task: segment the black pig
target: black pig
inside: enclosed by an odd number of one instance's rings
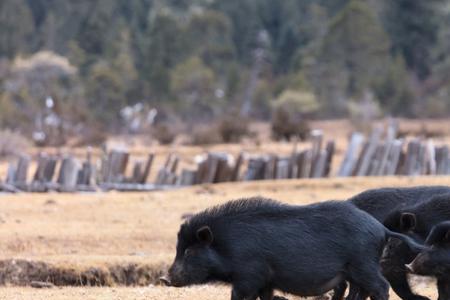
[[[399,210],[408,208],[428,201],[435,196],[450,193],[450,187],[442,186],[417,186],[419,187],[396,188],[387,188],[371,189],[358,194],[347,200],[360,209],[368,213],[381,222]],[[395,239],[391,239],[385,248],[391,249],[384,254],[382,262],[383,273],[391,285],[394,291],[404,300],[429,300],[428,298],[414,294],[409,285],[407,278],[407,272],[405,268],[405,264],[411,261],[414,257],[416,253],[412,252],[408,246]],[[343,298],[347,285],[343,283],[334,290],[333,300],[340,300]],[[352,288],[347,299],[357,299],[358,289]]]
[[[194,216],[183,224],[179,231],[175,260],[169,270],[167,284],[178,287],[215,281],[232,283],[232,300],[255,299],[272,300],[274,289],[301,296],[312,296],[321,295],[346,280],[360,289],[360,294],[383,300],[388,298],[389,285],[380,273],[379,258],[387,238],[393,236],[401,239],[417,250],[422,248],[406,236],[391,232],[371,216],[347,202],[330,201],[304,206],[292,206],[261,198],[253,198],[234,201],[208,209]]]
[[[425,244],[430,247],[430,248],[419,253],[414,260],[410,264],[406,266],[409,271],[416,274],[426,276],[433,276],[437,278],[438,284],[439,300],[450,300],[450,221],[446,221],[440,223],[433,228],[428,236]]]
[[[406,234],[420,242],[425,240],[433,227],[439,223],[445,221],[450,220],[450,194],[445,194],[432,197],[430,200],[417,204],[413,206],[401,209],[394,212],[389,215],[384,222],[385,226],[391,230]],[[393,274],[398,278],[398,274],[402,274],[408,272],[404,265],[410,263],[417,254],[409,250],[407,246],[398,241],[393,240],[389,242],[384,251],[382,262],[383,270],[386,277],[389,281],[389,274]],[[438,289],[441,290],[440,284],[438,281]],[[391,263],[394,259],[396,264]],[[402,262],[403,266],[398,265]]]

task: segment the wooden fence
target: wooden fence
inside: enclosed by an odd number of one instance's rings
[[[16,162],[9,164],[6,179],[0,182],[0,192],[45,192],[49,191],[68,192],[92,192],[100,190],[139,191],[147,191],[165,189],[198,184],[258,180],[270,180],[294,178],[319,178],[333,176],[375,176],[398,175],[412,176],[417,175],[450,175],[450,166],[449,147],[445,145],[436,146],[432,140],[415,138],[408,141],[397,138],[397,126],[391,123],[386,130],[377,126],[367,138],[363,134],[356,132],[351,135],[348,146],[338,170],[333,174],[332,168],[336,145],[333,140],[324,141],[323,133],[319,130],[311,131],[310,146],[300,150],[295,144],[291,154],[286,156],[270,154],[256,156],[241,153],[236,157],[227,153],[210,153],[200,156],[194,168],[180,168],[180,158],[174,153],[170,154],[161,168],[157,172],[154,182],[150,183],[149,179],[155,155],[150,153],[145,160],[136,162],[130,167],[130,153],[114,149],[94,163],[90,150],[83,161],[69,155],[65,156],[50,155],[43,153],[37,157],[37,166],[32,178],[27,178],[32,159],[28,156],[20,156]],[[132,172],[127,172],[129,167]]]

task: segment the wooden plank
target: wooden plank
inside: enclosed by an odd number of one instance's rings
[[[358,153],[357,153],[361,146],[361,145],[364,141],[364,137],[361,133],[355,132],[351,135],[351,136],[348,148],[345,155],[337,176],[342,177],[350,176],[352,175],[355,164],[357,161]]]
[[[48,155],[45,154],[45,153],[41,153],[38,155],[37,162],[37,168],[34,175],[33,180],[33,181],[38,182],[44,182],[44,173],[46,165],[49,159]]]
[[[208,172],[208,159],[202,156],[200,160],[199,161],[197,169],[197,177],[198,183],[206,183]]]
[[[279,158],[276,165],[276,179],[286,179],[290,178],[289,170],[290,166],[290,161],[292,161],[288,158]]]
[[[54,176],[55,171],[58,160],[57,158],[53,157],[49,157],[49,158],[44,168],[43,174],[43,178],[44,182],[51,182]]]
[[[165,167],[163,167],[158,171],[156,180],[155,184],[158,185],[162,185],[166,184],[166,181],[169,173]]]
[[[248,163],[247,170],[246,174],[245,175],[244,180],[248,181],[251,180],[259,180],[264,179],[265,162],[264,159],[260,158],[251,158]]]
[[[428,170],[427,169],[427,148],[425,144],[421,143],[419,149],[419,158],[418,163],[416,166],[416,172],[412,175],[426,175]]]
[[[438,148],[437,153],[438,158],[437,159],[437,169],[436,173],[439,175],[444,175],[448,174],[447,171],[449,168],[448,164],[449,158],[449,149],[447,145],[445,145],[443,146]]]
[[[179,178],[179,182],[178,184],[182,186],[188,186],[195,185],[197,182],[197,171],[193,170],[183,169]]]
[[[332,163],[335,151],[335,141],[333,140],[329,140],[326,145],[325,150],[327,154],[326,157],[324,174],[322,175],[325,177],[329,177],[331,173]]]
[[[232,180],[231,179],[233,171],[232,167],[229,164],[228,155],[224,154],[220,155],[218,155],[218,166],[217,170],[216,177],[214,180],[214,183],[224,182],[228,182]]]
[[[133,191],[140,192],[149,191],[168,190],[176,188],[176,186],[174,185],[167,186],[151,184],[145,184],[123,183],[100,183],[100,188],[106,191],[112,190],[123,191],[129,191],[127,192]]]
[[[77,185],[88,186],[92,186],[93,184],[93,178],[95,178],[95,167],[89,160],[84,162],[83,163],[80,170],[79,171],[79,175],[77,181]],[[86,190],[86,187],[82,188]]]
[[[317,130],[317,129],[311,131],[311,141],[312,145],[311,152],[311,165],[310,172],[311,172],[309,177],[313,177],[313,174],[315,170],[315,166],[319,158],[319,157],[321,150],[323,137],[323,133],[322,130]]]
[[[125,178],[125,171],[128,163],[129,157],[129,153],[122,151],[116,150],[112,150],[108,156],[108,171],[106,181],[109,182],[123,182]]]
[[[58,175],[59,190],[65,192],[72,192],[76,191],[77,180],[78,180],[79,165],[76,159],[72,157],[65,157],[62,162],[59,177]]]
[[[301,169],[299,169],[300,178],[309,178],[311,173],[312,161],[312,151],[311,149],[307,149],[306,151],[305,149],[302,155]]]
[[[139,183],[143,184],[147,182],[148,177],[150,173],[154,158],[154,154],[152,153],[150,154],[149,154],[143,171],[138,181],[138,183]]]
[[[375,153],[377,149],[378,144],[381,137],[382,132],[382,128],[380,127],[375,127],[373,130],[369,139],[367,148],[363,155],[360,167],[359,168],[356,172],[356,176],[365,176],[369,174],[369,170],[371,162]]]
[[[314,168],[312,175],[312,178],[320,178],[325,176],[327,155],[327,151],[325,150],[321,150],[319,154],[316,162]]]
[[[173,155],[169,165],[167,169],[168,169],[168,171],[172,173],[176,173],[178,167],[179,161],[179,157],[177,155]]]
[[[27,178],[29,165],[31,160],[29,156],[27,156],[21,155],[19,159],[16,170],[13,180],[16,185],[25,185],[27,182]]]
[[[369,146],[369,142],[368,141],[364,142],[358,156],[351,175],[355,177],[357,173],[361,166],[365,156],[367,152],[367,150]]]
[[[277,167],[278,157],[275,155],[270,155],[265,158],[265,162],[264,179],[271,180],[277,178]]]
[[[240,170],[243,163],[244,158],[244,154],[242,151],[238,156],[234,165],[234,166],[231,177],[231,181],[238,181],[239,179]]]
[[[15,180],[17,169],[16,165],[14,163],[10,162],[8,166],[7,172],[6,183],[13,185]]]
[[[432,175],[436,175],[437,170],[436,161],[436,153],[435,146],[432,140],[428,140],[426,146],[426,152],[427,174]]]
[[[380,176],[384,175],[386,172],[386,166],[388,162],[389,155],[393,146],[394,142],[393,140],[388,140],[384,143],[383,147],[382,152],[380,159],[380,163],[377,170],[375,175]]]
[[[304,155],[305,157],[306,150],[304,150],[299,153],[298,152],[296,156],[297,172],[297,177],[295,178],[301,178],[302,176],[304,160]]]
[[[132,183],[140,183],[140,179],[142,175],[142,163],[140,162],[135,162],[134,167],[133,165],[133,170],[131,180]]]
[[[290,162],[289,171],[290,177],[288,178],[298,178],[299,174],[298,160],[299,158],[300,153],[295,153],[290,156]]]
[[[406,175],[414,175],[417,169],[417,163],[419,159],[420,144],[419,140],[415,139],[408,143],[405,160],[403,174]]]
[[[207,163],[208,161],[207,168],[206,183],[214,183],[215,178],[218,171],[219,162],[219,158],[217,156],[210,153],[208,156]]]
[[[378,175],[379,169],[381,165],[381,161],[382,161],[385,150],[385,144],[383,143],[379,143],[376,148],[375,152],[370,163],[370,166],[368,170],[368,174],[366,174],[370,176],[374,176]]]
[[[391,144],[390,149],[385,166],[384,167],[381,172],[382,175],[386,175],[391,176],[396,174],[397,173],[397,169],[399,169],[400,159],[402,151],[403,145],[403,140],[394,140]]]

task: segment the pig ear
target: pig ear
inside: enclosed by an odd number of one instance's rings
[[[213,234],[209,226],[204,226],[200,228],[196,231],[197,239],[201,242],[206,244],[209,245],[213,242]]]
[[[446,234],[444,238],[444,242],[449,243],[450,243],[450,229],[448,229]]]
[[[411,213],[402,213],[400,217],[400,229],[403,231],[413,230],[416,226],[416,218],[415,214]]]
[[[430,246],[436,244],[450,243],[450,229],[448,224],[437,224],[431,231],[429,235],[426,240],[425,244]]]

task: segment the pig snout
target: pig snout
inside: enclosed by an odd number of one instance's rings
[[[171,266],[169,270],[167,275],[160,278],[160,281],[168,286],[177,287],[181,287],[185,285],[185,274],[183,268],[183,266],[179,263],[175,263],[175,264]]]
[[[168,276],[163,276],[159,278],[159,281],[163,284],[167,286],[171,286],[171,282]]]
[[[413,263],[409,263],[411,264],[405,264],[405,267],[407,271],[411,273],[415,273],[414,267]]]

